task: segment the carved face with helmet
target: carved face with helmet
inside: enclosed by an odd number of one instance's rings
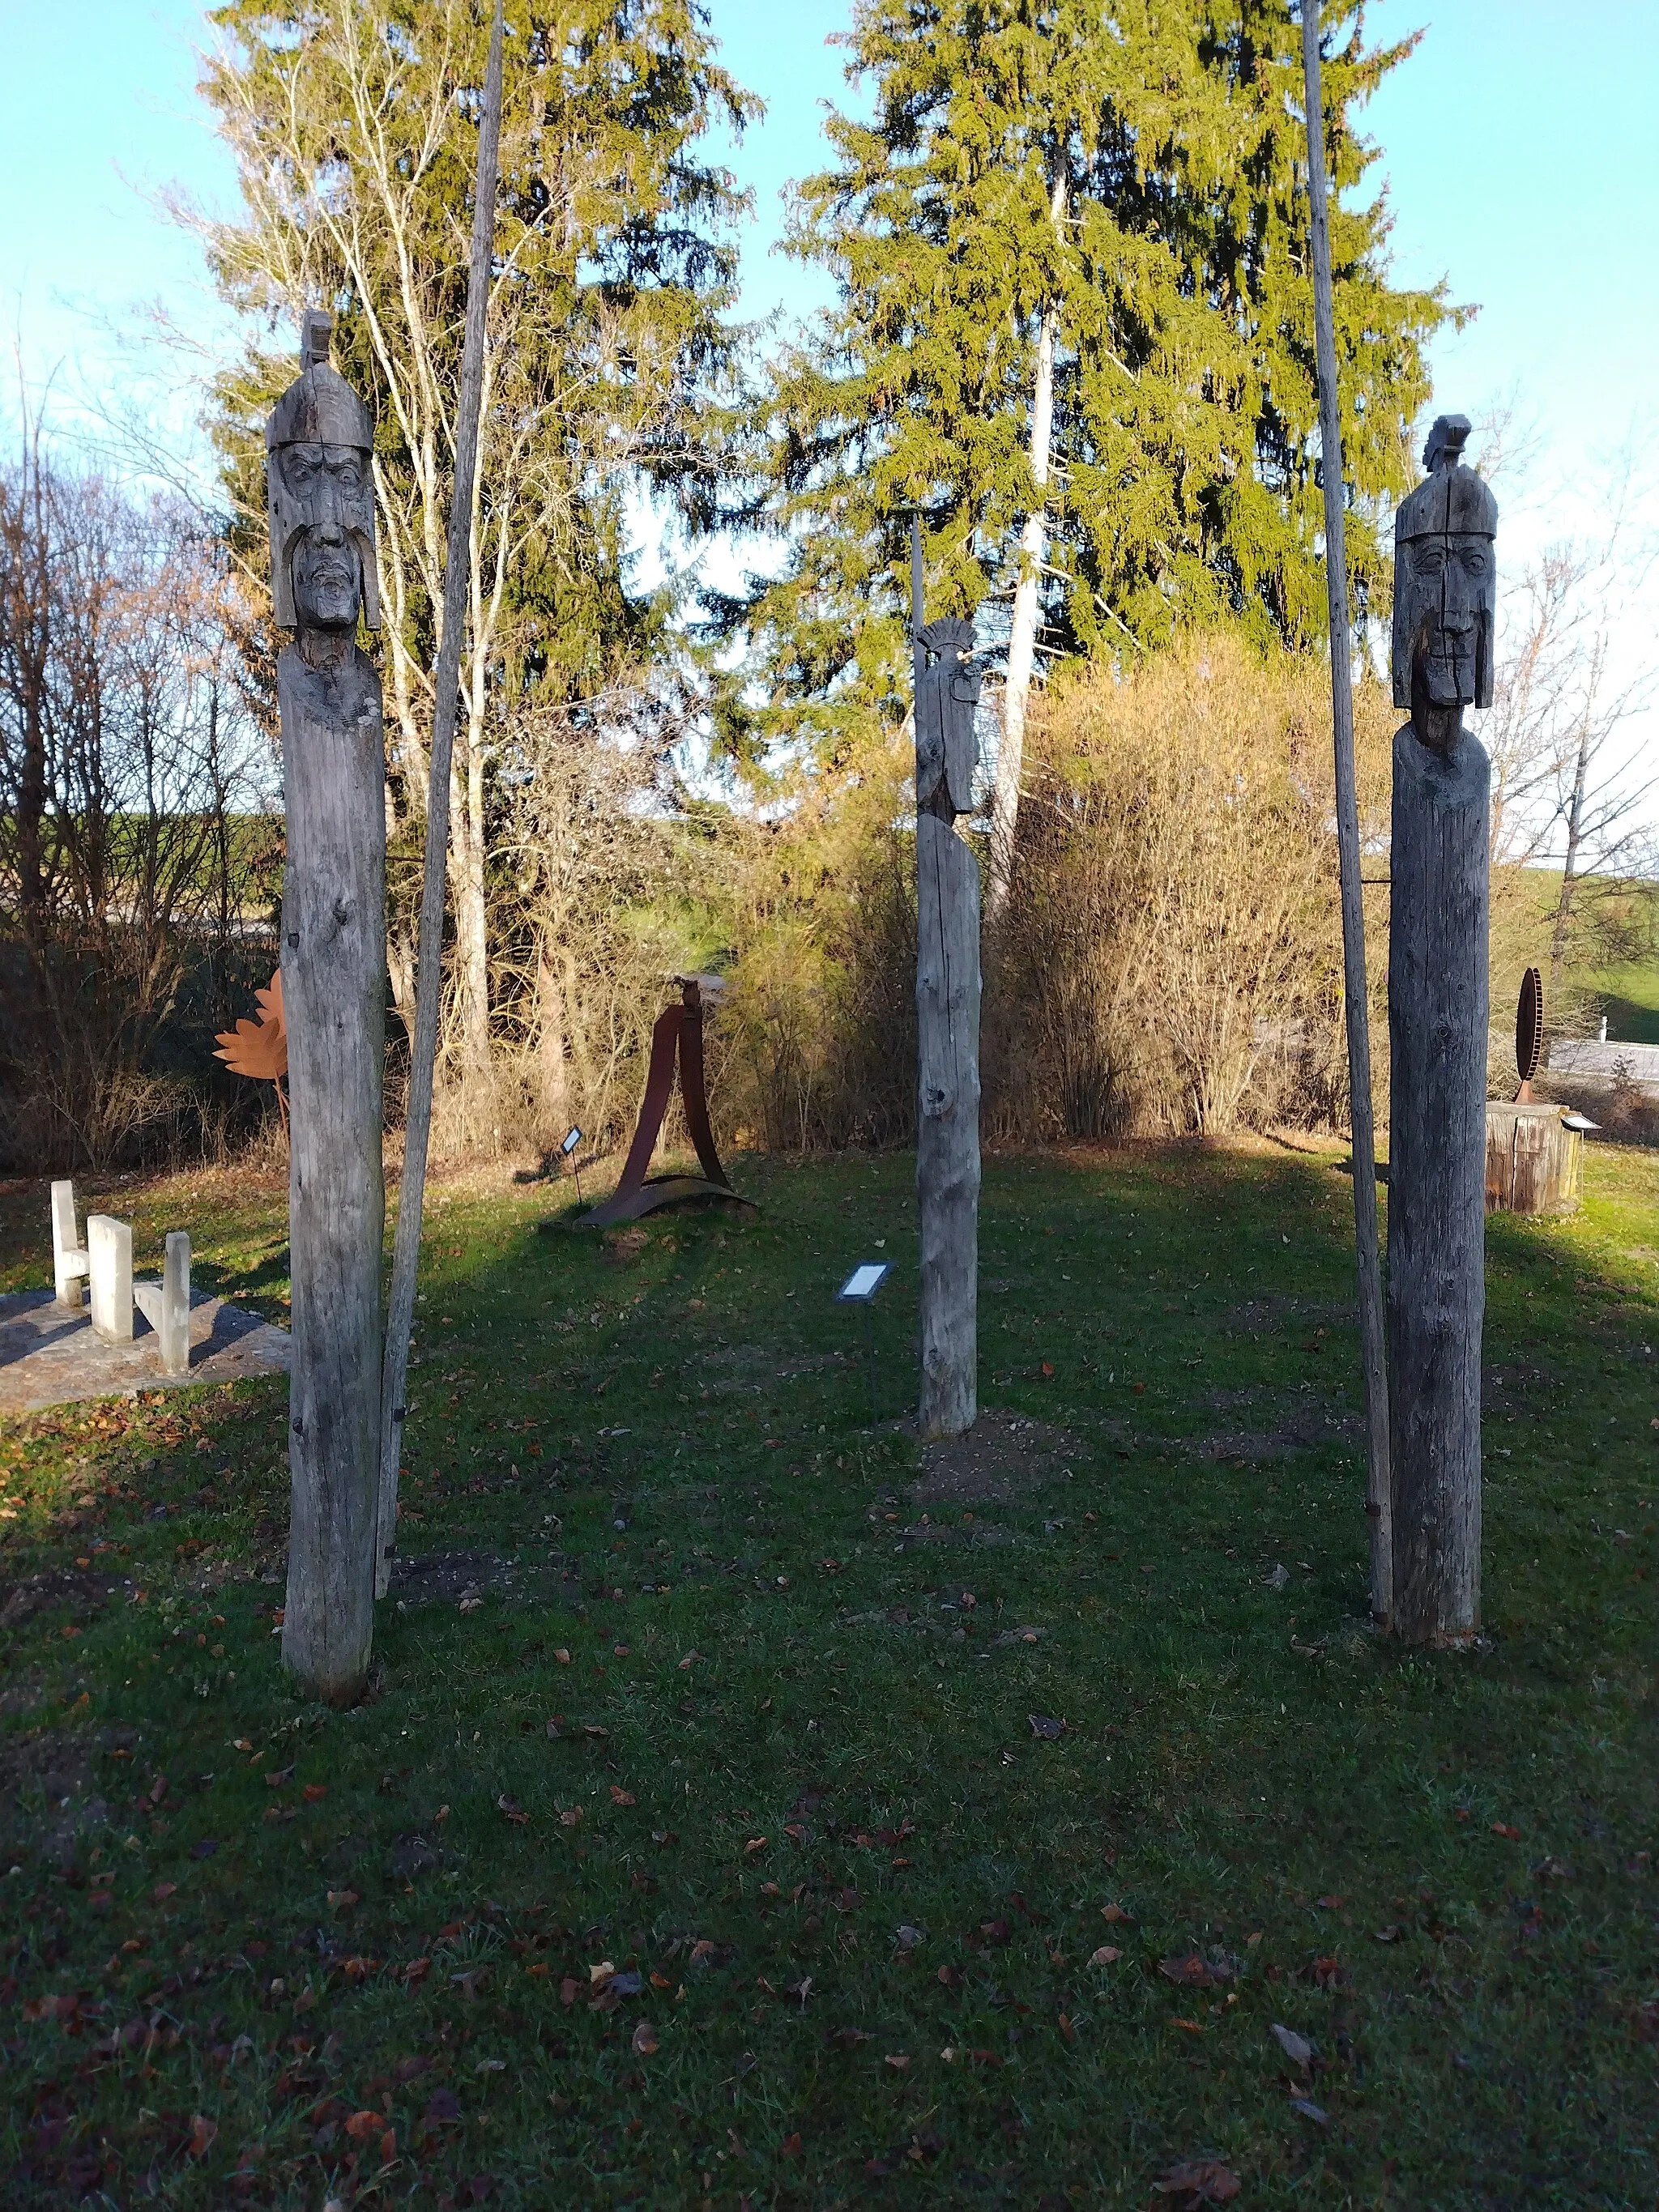
[[[971,620],[947,616],[927,624],[917,633],[917,640],[934,659],[924,674],[915,702],[916,793],[920,810],[957,814],[971,811],[973,775],[977,757],[975,709],[980,696],[980,673],[973,657],[975,633]]]
[[[1431,743],[1430,727],[1459,726],[1463,706],[1489,707],[1492,697],[1492,638],[1496,606],[1495,534],[1498,507],[1490,489],[1460,459],[1471,427],[1464,416],[1442,416],[1434,423],[1423,454],[1427,477],[1401,504],[1396,514],[1392,656],[1393,702],[1409,710],[1419,738]]]
[[[355,632],[360,607],[369,629],[380,627],[374,549],[374,507],[371,471],[372,426],[364,404],[327,362],[331,318],[313,310],[302,319],[301,374],[279,399],[266,425],[267,475],[272,595],[277,625],[302,631]]]

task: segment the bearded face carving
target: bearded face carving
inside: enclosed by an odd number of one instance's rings
[[[363,403],[327,362],[331,318],[312,311],[302,320],[301,374],[279,400],[266,425],[267,475],[271,583],[276,622],[281,627],[305,631],[355,632],[360,608],[370,629],[380,627],[374,548],[374,512],[371,464],[373,427]]]
[[[1423,455],[1428,477],[1402,501],[1396,515],[1392,656],[1393,702],[1410,711],[1415,733],[1425,744],[1443,744],[1446,732],[1460,728],[1464,706],[1489,707],[1492,697],[1492,641],[1496,607],[1495,533],[1498,507],[1489,488],[1460,458],[1471,428],[1466,416],[1440,416],[1433,426]]]

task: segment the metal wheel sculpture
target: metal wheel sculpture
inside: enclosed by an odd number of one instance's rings
[[[1532,1083],[1540,1060],[1544,1034],[1544,1003],[1540,971],[1534,966],[1526,970],[1519,992],[1515,1036],[1516,1068],[1520,1085],[1516,1103],[1530,1103],[1533,1097]]]

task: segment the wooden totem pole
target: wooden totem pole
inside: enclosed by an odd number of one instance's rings
[[[918,915],[917,997],[919,1063],[917,1168],[921,1255],[921,1428],[925,1437],[953,1437],[971,1428],[976,1415],[977,1206],[981,1180],[979,1035],[981,996],[980,872],[972,853],[952,828],[956,816],[971,811],[979,676],[972,663],[973,625],[966,620],[948,617],[922,627],[918,591],[915,609]]]
[[[1489,759],[1463,724],[1463,708],[1492,702],[1497,507],[1490,489],[1460,459],[1471,427],[1463,416],[1438,417],[1424,451],[1427,477],[1397,511],[1392,643],[1393,700],[1411,713],[1394,742],[1389,971],[1391,1087],[1388,1302],[1395,1628],[1406,1642],[1445,1645],[1468,1641],[1479,1628],[1480,1541],[1480,1370],[1484,1295],[1486,1103],[1488,1019]]]
[[[372,424],[363,404],[327,362],[331,318],[313,312],[303,318],[301,375],[278,401],[267,426],[270,574],[276,623],[295,634],[277,660],[287,835],[280,973],[287,1020],[290,1113],[290,1230],[293,1333],[289,1450],[292,1505],[283,1657],[304,1692],[336,1705],[354,1702],[365,1684],[372,1644],[381,1361],[380,1265],[385,1200],[381,1147],[386,969],[384,766],[380,680],[356,641],[359,615],[379,628],[371,471]]]

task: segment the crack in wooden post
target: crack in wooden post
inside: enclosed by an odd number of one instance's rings
[[[918,675],[915,700],[918,923],[916,998],[918,1018],[917,1185],[920,1237],[920,1429],[929,1438],[964,1433],[976,1418],[977,1209],[981,1181],[979,1052],[981,994],[980,868],[954,830],[955,817],[971,810],[979,678],[972,661],[973,625],[957,617],[921,625],[919,584],[912,583]]]

